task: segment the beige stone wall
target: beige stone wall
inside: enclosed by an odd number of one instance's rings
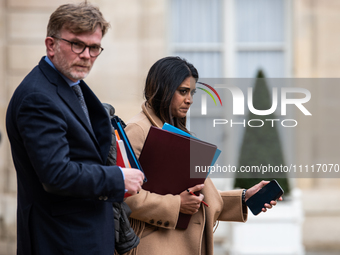
[[[7,87],[5,83],[5,64],[6,66],[5,57],[5,46],[6,42],[5,33],[5,28],[6,20],[4,15],[5,11],[2,7],[4,5],[4,1],[0,0],[0,130],[2,137],[2,141],[6,139],[5,135],[6,135],[3,131],[5,127],[4,114],[6,108],[7,100]],[[6,151],[5,146],[0,140],[0,180],[4,180],[4,173],[6,157]],[[3,181],[0,181],[0,192],[3,192],[4,188],[4,184]]]
[[[296,77],[335,78],[340,78],[340,35],[338,31],[340,26],[340,0],[300,0],[294,2],[294,64]],[[297,181],[299,187],[303,189],[303,201],[305,216],[303,235],[304,243],[307,249],[340,251],[340,209],[336,201],[340,201],[340,178],[335,179],[301,179]],[[314,112],[324,113],[317,123],[306,120],[302,122],[297,134],[296,149],[299,162],[326,162],[330,163],[335,162],[339,163],[339,149],[336,145],[340,144],[339,130],[334,127],[340,127],[338,118],[340,106],[340,88],[339,84],[334,84],[332,89],[325,90],[322,85],[311,87],[311,92],[315,103],[311,106]],[[328,116],[334,116],[333,123],[322,124]]]
[[[140,107],[143,101],[143,91],[146,75],[149,69],[154,62],[165,55],[166,44],[165,17],[165,0],[147,0],[113,1],[107,0],[105,1],[96,1],[100,5],[104,15],[110,22],[112,27],[104,38],[103,43],[104,51],[93,68],[93,71],[86,80],[91,87],[102,101],[110,103],[116,108],[116,114],[127,120],[140,111]]]
[[[330,0],[326,1],[318,0],[301,0],[297,1],[294,1],[295,17],[294,23],[295,69],[295,75],[298,77],[334,77],[340,77],[339,67],[340,61],[340,50],[339,46],[340,38],[338,31],[340,21],[340,17],[339,13],[340,9],[340,2],[336,0]]]
[[[7,35],[8,24],[7,19],[8,15],[5,7],[6,5],[6,1],[2,0],[0,2],[0,85],[0,131],[2,134],[2,140],[0,144],[0,254],[15,254],[15,243],[16,233],[15,222],[16,206],[15,193],[16,185],[14,175],[16,174],[9,171],[12,165],[9,159],[10,154],[5,129],[5,113],[8,102],[8,69],[7,65],[8,49],[8,33]]]
[[[92,3],[99,6],[112,27],[102,41],[105,50],[97,60],[90,75],[86,80],[101,101],[110,103],[115,106],[118,115],[127,120],[138,112],[143,100],[142,96],[145,77],[151,65],[157,60],[167,54],[167,0],[93,0]],[[49,16],[56,7],[67,2],[79,2],[79,0],[56,0],[52,1],[40,0],[0,0],[0,130],[2,134],[2,141],[0,145],[0,255],[8,255],[15,254],[16,177],[11,158],[9,146],[5,132],[5,114],[8,102],[15,88],[25,76],[38,62],[45,53],[44,39]],[[293,57],[294,77],[340,77],[340,36],[338,30],[340,26],[340,0],[293,0],[293,44],[294,52]],[[340,209],[334,201],[340,201],[340,179],[298,179],[297,186],[303,189],[303,200],[306,218],[304,226],[304,242],[307,248],[325,248],[340,249]],[[340,141],[338,131],[322,127],[314,129],[308,120],[301,123],[301,128],[298,132],[296,143],[297,158],[302,162],[311,162],[316,157],[323,160],[338,160],[338,148],[327,148],[327,139]],[[340,107],[340,101],[321,90],[312,92],[313,97],[317,95],[319,103],[312,107],[319,111],[324,111],[331,101],[334,117]],[[321,143],[320,151],[312,148],[315,143]],[[321,211],[318,203],[323,203]],[[333,88],[339,90],[339,84]]]

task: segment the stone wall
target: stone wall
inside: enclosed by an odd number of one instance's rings
[[[138,112],[143,101],[142,95],[145,78],[150,67],[156,60],[167,55],[167,34],[168,0],[93,0],[92,3],[100,7],[106,19],[110,22],[112,27],[102,41],[104,51],[97,60],[90,75],[86,81],[102,101],[114,105],[117,114],[127,120]],[[2,135],[0,146],[0,255],[10,255],[15,254],[16,229],[15,225],[16,195],[16,177],[11,158],[9,145],[5,131],[5,113],[10,98],[15,88],[25,76],[38,62],[45,53],[44,42],[49,15],[60,5],[69,2],[81,2],[77,0],[56,0],[52,1],[40,0],[0,0],[0,131]],[[340,24],[340,2],[336,0],[293,0],[293,64],[295,77],[340,77],[340,37],[337,30]],[[326,247],[340,250],[340,209],[334,202],[340,200],[340,179],[298,179],[295,184],[303,190],[303,203],[305,211],[304,242],[307,249],[322,249]],[[338,148],[328,148],[325,138],[340,141],[338,132],[327,128],[313,129],[308,122],[303,123],[297,135],[296,146],[297,156],[301,161],[310,160],[316,157],[325,160],[338,160]],[[319,104],[313,106],[323,112],[330,103],[336,117],[340,105],[339,100],[326,93],[320,91],[312,95],[318,97]],[[322,144],[322,149],[316,151],[312,148],[315,143]],[[299,153],[299,148],[305,148],[308,143],[310,149]],[[321,209],[317,204],[325,201]],[[315,137],[312,141],[306,137]]]
[[[319,0],[300,0],[294,2],[294,42],[294,71],[295,77],[310,78],[340,78],[340,37],[338,30],[340,23],[340,2],[336,0],[323,1]],[[297,179],[297,185],[304,190],[302,199],[305,215],[305,219],[303,231],[303,238],[305,246],[308,250],[333,250],[340,251],[340,208],[336,201],[340,201],[340,178],[332,179]],[[324,114],[324,118],[320,118],[317,123],[303,122],[297,134],[296,149],[297,157],[300,162],[318,162],[339,163],[339,150],[337,146],[340,142],[339,130],[335,128],[339,126],[339,118],[337,118],[340,106],[339,96],[340,92],[339,84],[334,84],[332,88],[325,89],[321,85],[311,89],[314,103],[313,110]],[[334,116],[333,123],[325,122],[329,116]]]

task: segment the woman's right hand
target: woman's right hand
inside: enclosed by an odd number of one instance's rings
[[[186,214],[191,214],[189,215],[195,214],[198,210],[204,197],[204,195],[202,194],[198,195],[200,196],[192,195],[186,190],[181,193],[180,192],[181,203],[180,208],[180,212]],[[200,191],[204,186],[204,184],[200,184],[190,188],[188,189],[193,192]]]

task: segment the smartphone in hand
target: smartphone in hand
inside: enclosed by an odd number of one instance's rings
[[[276,200],[282,196],[284,192],[283,190],[275,179],[273,179],[273,180],[262,188],[256,193],[252,196],[246,201],[246,204],[251,211],[254,215],[258,215],[262,210],[262,208],[264,208],[265,203],[269,204],[270,202],[271,201]]]

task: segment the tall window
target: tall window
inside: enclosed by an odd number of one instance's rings
[[[184,57],[196,67],[201,78],[255,78],[257,72],[260,68],[267,78],[283,78],[291,76],[291,10],[292,0],[169,0],[170,9],[169,20],[169,54]],[[224,152],[228,153],[230,162],[236,164],[238,156],[239,148],[242,142],[243,129],[235,131],[225,131],[226,133],[216,135],[222,139],[226,139],[228,145]],[[200,122],[201,116],[190,115],[190,122],[193,126]],[[284,148],[286,157],[290,158],[292,152]],[[287,138],[282,142],[287,149],[289,142]],[[240,117],[234,115],[235,121],[240,121]],[[279,130],[282,138],[285,131]]]
[[[170,0],[171,7],[170,36],[170,53],[174,55],[178,55],[187,59],[187,60],[195,65],[199,72],[201,77],[217,78],[223,76],[223,23],[222,0]]]
[[[267,77],[285,77],[289,76],[290,47],[289,46],[289,27],[288,18],[289,14],[288,9],[288,1],[282,0],[235,0],[235,35],[236,47],[235,51],[236,57],[236,64],[237,68],[236,73],[236,77],[255,77],[257,69],[261,68],[265,73]]]
[[[211,78],[230,77],[245,77],[250,78],[255,77],[257,69],[262,69],[267,77],[289,77],[291,73],[291,65],[290,28],[291,0],[169,0],[171,8],[170,19],[170,41],[169,46],[170,54],[182,56],[197,67],[201,77]]]

